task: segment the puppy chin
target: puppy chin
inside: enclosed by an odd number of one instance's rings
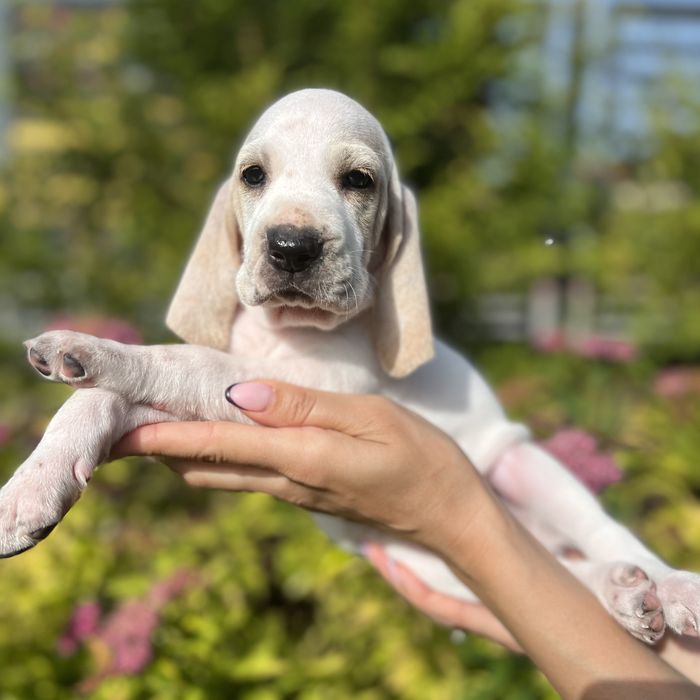
[[[306,308],[299,306],[292,306],[281,305],[277,306],[264,306],[265,316],[272,327],[310,327],[322,330],[331,330],[351,318],[346,314],[339,314],[334,312],[316,308]]]
[[[353,318],[366,309],[369,304],[355,305],[349,310],[341,308],[324,308],[319,305],[314,305],[313,301],[309,298],[295,300],[270,294],[264,294],[257,292],[253,294],[244,294],[239,297],[240,301],[248,308],[256,308],[264,314],[266,324],[271,328],[298,327],[316,328],[322,330],[331,330]]]

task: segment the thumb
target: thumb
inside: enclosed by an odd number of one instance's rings
[[[242,411],[251,419],[260,424],[274,427],[295,426],[311,426],[333,430],[352,435],[362,433],[367,426],[366,415],[367,402],[372,401],[373,397],[342,394],[312,389],[277,381],[266,380],[233,384],[226,389],[225,395],[227,400]]]

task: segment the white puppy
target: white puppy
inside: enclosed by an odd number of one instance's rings
[[[486,383],[466,360],[432,337],[419,244],[416,207],[412,195],[401,185],[385,133],[371,114],[345,95],[325,90],[303,90],[283,98],[262,115],[240,149],[232,174],[219,191],[170,308],[167,325],[191,345],[129,346],[68,331],[49,332],[27,342],[30,363],[43,375],[78,389],[53,418],[40,444],[0,492],[0,555],[10,556],[33,546],[47,535],[78,498],[94,470],[121,436],[138,425],[163,420],[241,418],[224,399],[225,386],[247,379],[269,377],[330,390],[384,394],[421,415],[451,435],[514,511],[557,553],[564,544],[578,548],[588,559],[565,564],[593,590],[612,615],[635,636],[651,643],[661,637],[667,624],[674,632],[697,635],[700,625],[700,576],[671,569],[603,511],[595,499],[564,467],[530,441],[525,427],[509,422]],[[413,569],[434,589],[466,599],[471,594],[435,556],[400,542],[389,542],[390,554]],[[337,540],[355,548],[368,538],[387,538],[364,527],[320,515],[321,525]]]

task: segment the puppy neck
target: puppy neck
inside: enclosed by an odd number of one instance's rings
[[[368,313],[362,313],[350,319],[332,330],[325,330],[312,327],[281,327],[275,324],[262,307],[252,307],[240,306],[232,327],[229,349],[231,353],[241,356],[251,356],[276,358],[305,356],[310,357],[331,356],[335,353],[347,352],[347,345],[353,349],[350,356],[360,353],[364,354],[363,349],[373,355],[371,340],[370,322]]]

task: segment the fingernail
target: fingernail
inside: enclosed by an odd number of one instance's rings
[[[225,399],[235,406],[244,410],[257,412],[264,411],[268,406],[272,398],[273,392],[272,388],[266,384],[250,382],[252,383],[240,383],[234,384],[228,387],[225,392]]]
[[[359,550],[362,556],[372,561],[372,559],[374,552],[373,542],[365,542],[360,545]]]
[[[388,557],[387,558],[386,563],[387,573],[390,580],[397,587],[401,582],[401,578],[400,573],[398,569],[394,560]]]

